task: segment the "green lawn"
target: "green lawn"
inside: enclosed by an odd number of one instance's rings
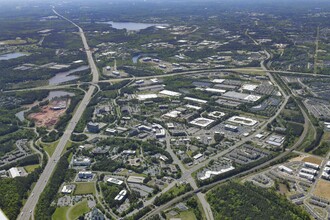
[[[175,218],[181,218],[181,220],[196,220],[195,214],[194,214],[192,210],[186,210],[188,211],[180,212],[177,216],[176,214]]]
[[[63,151],[61,155],[63,155],[67,150],[67,149],[71,147],[73,143],[71,143],[73,142],[69,140],[66,144],[64,149],[63,150]]]
[[[78,203],[71,207],[57,207],[52,217],[52,220],[66,220],[64,219],[71,220],[75,220],[80,216],[90,211],[87,200],[86,199]],[[66,218],[67,212],[68,214],[69,219]]]
[[[41,144],[43,148],[47,153],[49,156],[50,157],[51,157],[55,150],[59,141],[54,142],[49,144]]]
[[[56,209],[52,217],[52,220],[62,220],[66,219],[66,214],[69,208],[70,207],[60,207],[56,208]]]
[[[76,188],[74,194],[75,195],[93,194],[95,194],[95,187],[94,182],[87,182],[85,183],[76,183]]]
[[[37,168],[39,167],[39,164],[34,164],[36,165],[30,165],[24,166],[24,170],[25,169],[27,173],[31,173],[32,172]]]
[[[75,220],[76,219],[80,216],[88,212],[89,212],[90,209],[89,209],[87,200],[86,199],[74,205],[69,211],[68,215],[71,220]]]

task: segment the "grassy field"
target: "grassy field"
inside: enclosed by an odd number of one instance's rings
[[[26,172],[30,173],[34,171],[35,169],[39,167],[39,164],[34,164],[36,165],[32,165],[24,166],[24,168],[26,171]]]
[[[330,132],[324,132],[323,136],[321,141],[330,141]]]
[[[14,45],[25,44],[28,42],[25,40],[20,39],[16,39],[14,40],[10,40],[0,41],[0,45]]]
[[[330,132],[324,132],[324,133],[320,142],[320,144],[315,150],[314,149],[312,153],[319,156],[324,156],[329,152],[330,148],[329,145],[330,147]]]
[[[47,153],[50,157],[51,157],[55,150],[59,141],[54,142],[49,144],[46,144],[42,143],[41,146],[42,144],[43,148]]]
[[[330,182],[325,180],[322,180],[322,179],[317,182],[314,192],[314,195],[318,196],[322,198],[328,199],[329,201],[330,197]]]
[[[71,207],[57,207],[52,217],[52,220],[62,220],[67,219],[67,215],[69,219],[67,220],[75,220],[80,216],[90,211],[87,200],[86,199],[78,203]]]
[[[64,150],[63,148],[62,156],[67,150],[67,149],[71,147],[72,145],[72,141],[69,140],[66,144]]]
[[[83,214],[87,213],[91,209],[89,209],[87,200],[84,200],[76,204],[72,207],[70,209],[68,215],[71,220],[75,220],[76,219]]]
[[[311,144],[314,139],[315,135],[315,130],[314,130],[312,125],[309,123],[307,135],[304,139],[303,143],[299,149],[302,150],[306,148],[307,146]]]
[[[302,161],[307,162],[314,163],[320,165],[321,165],[322,161],[321,159],[315,157],[309,156],[311,157],[307,157],[302,160]]]
[[[180,218],[182,220],[196,220],[195,214],[194,214],[192,210],[186,210],[188,211],[180,212],[177,216],[176,214],[175,218]],[[169,217],[168,219],[170,219]]]
[[[237,72],[245,74],[254,75],[266,75],[265,71],[261,68],[256,67],[253,67],[249,68],[243,68],[233,69]]]
[[[95,187],[94,182],[87,182],[85,183],[76,183],[76,188],[74,194],[75,195],[93,194],[95,194]]]
[[[69,208],[70,207],[60,207],[56,208],[56,209],[52,217],[52,220],[61,220],[66,219],[66,214]]]

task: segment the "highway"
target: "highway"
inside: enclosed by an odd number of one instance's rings
[[[96,86],[91,85],[79,105],[67,127],[63,135],[60,139],[58,144],[53,154],[49,160],[45,168],[32,191],[23,208],[21,213],[18,218],[20,220],[25,220],[34,219],[34,211],[41,194],[45,188],[53,172],[70,137],[77,123],[80,119],[88,104],[95,90]],[[79,33],[82,39],[83,43],[86,53],[93,78],[92,82],[97,83],[99,79],[99,75],[98,70],[93,59],[92,53],[89,49],[86,38],[82,29],[76,24],[58,13],[53,9],[53,11],[55,14],[71,23],[79,29]]]
[[[21,91],[47,90],[51,90],[62,89],[79,85],[84,84],[89,84],[97,86],[97,82],[105,82],[114,83],[119,82],[125,80],[145,80],[155,78],[162,78],[166,77],[183,75],[194,74],[210,73],[218,71],[235,71],[233,72],[247,71],[264,73],[265,71],[264,69],[252,68],[214,68],[212,69],[202,69],[185,71],[181,72],[161,74],[160,75],[146,76],[135,77],[117,78],[101,80],[95,78],[99,76],[94,76],[93,82],[87,82],[73,83],[57,85],[47,85],[30,88],[19,89],[7,90],[1,91],[5,93]],[[317,77],[322,77],[329,78],[330,75],[320,74],[315,74],[303,72],[297,72],[277,70],[267,70],[267,74],[275,73],[300,76]],[[88,49],[85,53],[89,54],[91,53]],[[94,62],[93,68],[97,68],[96,67]]]

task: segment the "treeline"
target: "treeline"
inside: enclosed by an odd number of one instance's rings
[[[82,99],[82,95],[78,94],[80,95],[72,96],[70,104],[66,111],[66,114],[60,117],[60,118],[59,122],[55,125],[55,129],[56,129],[60,132],[64,132],[68,122],[71,120],[72,116],[73,113],[75,109],[78,105],[81,99]]]
[[[189,183],[184,185],[181,185],[177,187],[175,187],[167,192],[162,194],[159,196],[155,197],[155,199],[153,203],[154,205],[159,206],[166,203],[174,198],[179,196],[183,194],[192,190],[192,188]]]
[[[44,159],[42,162],[42,166],[36,169],[26,177],[6,178],[0,178],[0,207],[6,215],[10,220],[15,220],[19,214],[21,209],[23,205],[23,200],[28,199],[28,193],[31,188],[32,184],[37,181],[43,169],[47,163],[47,158],[44,154]],[[17,164],[21,166],[28,165],[35,162],[40,162],[36,161],[36,157],[34,154],[33,157],[26,158],[17,163]]]
[[[72,151],[68,151],[61,157],[56,167],[54,172],[49,180],[49,182],[42,193],[37,204],[35,212],[35,219],[38,220],[51,220],[56,207],[51,205],[57,193],[59,188],[67,176],[67,172],[62,172],[68,169],[69,164],[68,159],[71,152]]]
[[[297,219],[306,220],[310,219],[309,215],[301,208],[290,202],[283,196],[280,196],[272,190],[268,190],[255,186],[249,182],[242,184],[234,182],[230,182],[214,189],[207,193],[207,199],[212,209],[215,220],[226,219],[231,220],[231,219],[235,220],[256,219],[254,220],[275,219],[295,220]]]
[[[116,161],[112,160],[105,156],[101,157],[98,157],[96,162],[92,165],[92,170],[97,171],[102,171],[113,172],[119,168],[125,165],[124,164],[122,161]]]
[[[144,207],[144,208],[140,210],[136,213],[129,217],[126,217],[125,220],[138,220],[140,219],[145,215],[153,209],[149,206],[148,206]]]

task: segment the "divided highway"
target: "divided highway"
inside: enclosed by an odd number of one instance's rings
[[[20,220],[25,220],[34,219],[34,210],[41,194],[45,188],[57,164],[66,145],[69,140],[72,133],[76,125],[80,119],[86,107],[91,99],[93,94],[96,87],[93,85],[91,85],[79,105],[59,142],[53,154],[49,160],[44,170],[32,191],[22,210],[22,211],[18,218]],[[99,74],[91,52],[87,43],[87,41],[82,28],[70,20],[61,15],[53,9],[53,11],[55,14],[71,23],[79,29],[79,33],[81,37],[88,60],[89,65],[93,76],[92,83],[97,83],[99,79]]]

